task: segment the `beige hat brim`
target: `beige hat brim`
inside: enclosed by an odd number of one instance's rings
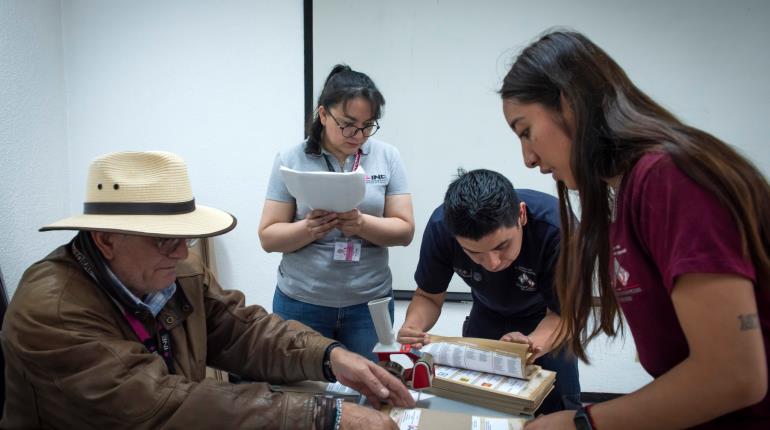
[[[195,211],[186,214],[168,215],[104,215],[86,214],[69,217],[40,228],[39,231],[63,230],[75,230],[102,231],[151,236],[190,238],[215,236],[223,234],[233,229],[238,222],[232,214],[211,207],[196,205]]]

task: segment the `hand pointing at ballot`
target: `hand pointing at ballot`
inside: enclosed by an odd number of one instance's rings
[[[330,360],[332,370],[335,376],[341,383],[358,391],[367,397],[369,403],[379,409],[383,403],[387,402],[394,406],[405,407],[415,407],[415,402],[404,384],[381,367],[357,354],[348,351],[343,348],[335,348],[331,351]],[[340,430],[369,430],[390,429],[395,430],[399,427],[385,414],[374,409],[345,402],[341,415]]]

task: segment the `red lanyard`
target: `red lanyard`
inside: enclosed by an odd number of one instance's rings
[[[362,152],[360,148],[356,153],[353,165],[351,169],[351,172],[355,171],[359,166]],[[329,160],[326,154],[324,154],[324,159],[327,165],[328,170],[331,172],[336,172],[336,171]],[[342,170],[344,173],[344,168]]]
[[[135,317],[128,312],[124,312],[124,316],[137,337],[149,351],[154,354],[156,353],[160,354],[166,364],[170,374],[174,374],[173,355],[172,351],[170,334],[171,333],[158,323],[158,338],[152,338],[142,323]]]

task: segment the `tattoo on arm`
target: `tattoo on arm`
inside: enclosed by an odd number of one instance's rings
[[[748,314],[746,315],[737,315],[740,322],[740,330],[745,331],[759,328],[758,314]]]

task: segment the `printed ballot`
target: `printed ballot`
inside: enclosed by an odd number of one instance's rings
[[[431,342],[423,347],[422,351],[432,355],[436,371],[431,387],[425,391],[433,394],[513,414],[533,414],[551,390],[557,374],[534,365],[526,365],[529,354],[526,345],[487,339],[471,338],[446,337],[431,335]]]
[[[431,354],[435,363],[450,366],[524,379],[528,379],[534,368],[526,365],[527,359],[531,355],[528,351],[528,345],[489,339],[461,337],[445,337],[433,335],[430,343],[423,347],[422,351]]]

